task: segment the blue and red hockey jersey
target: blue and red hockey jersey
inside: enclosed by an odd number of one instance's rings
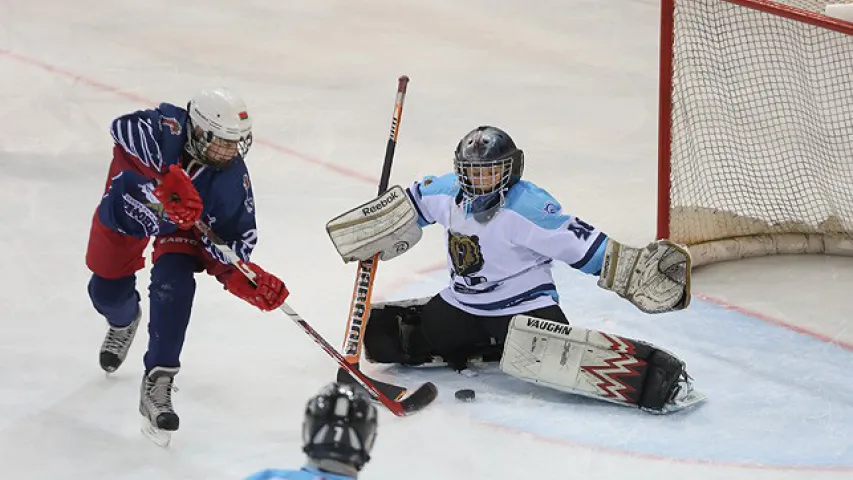
[[[174,233],[178,227],[160,212],[159,203],[152,193],[158,179],[162,178],[172,164],[180,164],[191,178],[203,201],[203,219],[244,261],[248,261],[258,239],[255,217],[255,206],[249,174],[243,158],[238,156],[222,169],[215,169],[193,161],[184,151],[188,133],[186,129],[188,114],[186,110],[168,103],[162,103],[155,109],[143,110],[118,117],[112,122],[111,133],[116,145],[125,155],[123,168],[112,177],[109,187],[98,208],[98,217],[105,226],[126,235],[139,238],[162,236]],[[221,263],[229,264],[208,239],[199,233],[199,239],[206,250]]]

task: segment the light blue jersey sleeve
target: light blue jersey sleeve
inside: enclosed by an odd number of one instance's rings
[[[304,467],[299,470],[275,469],[268,469],[255,473],[244,480],[354,480],[353,477],[332,474],[308,467]]]
[[[574,268],[589,274],[599,275],[607,242],[607,235],[575,216],[564,212],[561,205],[545,190],[529,182],[521,181],[511,189],[507,197],[506,208],[514,212],[519,219],[517,226],[513,230],[513,237],[516,243],[547,257],[562,261]]]
[[[422,180],[414,182],[412,186],[406,189],[407,194],[413,203],[418,214],[418,224],[422,227],[438,222],[443,224],[442,219],[446,214],[449,203],[454,202],[459,192],[456,174],[450,173],[439,177],[433,176],[426,176]]]

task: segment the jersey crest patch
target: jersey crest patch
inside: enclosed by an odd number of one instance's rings
[[[176,118],[171,117],[167,117],[161,116],[160,119],[161,125],[169,128],[171,135],[180,135],[182,131],[181,125]]]
[[[455,274],[464,277],[470,276],[478,272],[483,268],[484,262],[478,236],[474,235],[470,236],[459,234],[448,230],[448,242],[449,254],[452,260]]]

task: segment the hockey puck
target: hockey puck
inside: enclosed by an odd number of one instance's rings
[[[474,401],[475,397],[475,391],[470,389],[460,389],[455,392],[455,399],[465,402],[469,402]]]

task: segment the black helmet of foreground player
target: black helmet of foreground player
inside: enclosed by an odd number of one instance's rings
[[[331,382],[307,403],[303,425],[303,450],[314,465],[322,470],[346,475],[355,476],[369,460],[377,432],[377,412],[375,407],[364,393],[355,390],[352,386]]]
[[[490,219],[494,210],[502,205],[506,192],[521,179],[524,165],[524,155],[522,150],[517,148],[511,137],[503,130],[490,126],[480,126],[464,136],[457,145],[454,158],[454,169],[460,185],[463,198],[469,205],[476,218],[486,220]]]

